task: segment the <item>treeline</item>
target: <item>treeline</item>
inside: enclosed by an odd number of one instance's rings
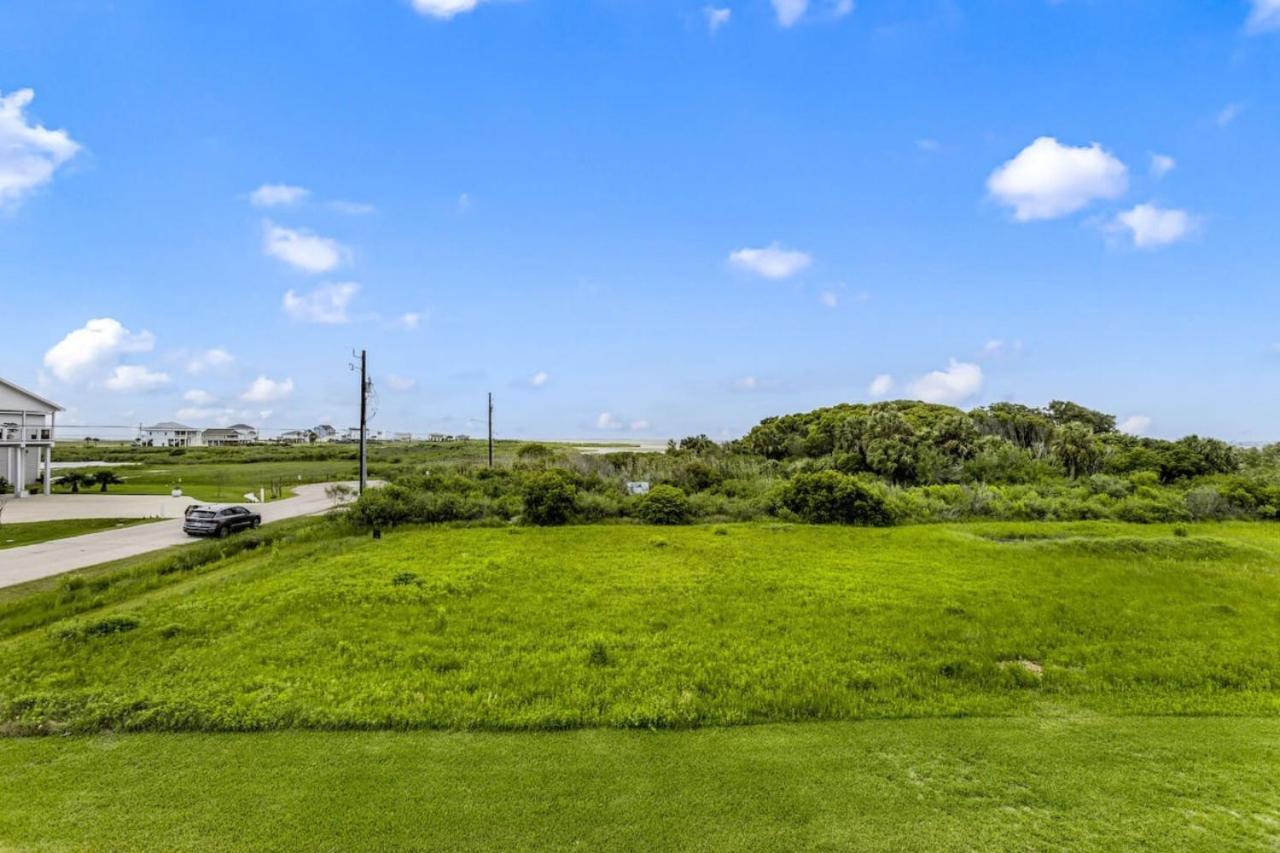
[[[1280,518],[1280,444],[1262,449],[1240,449],[1218,440],[1191,436],[1172,442],[1119,433],[1113,416],[1060,400],[1040,409],[1005,402],[967,412],[945,406],[901,401],[837,406],[764,420],[740,440],[722,443],[697,435],[670,444],[665,454],[617,453],[585,456],[538,443],[521,446],[512,463],[495,469],[406,464],[393,470],[391,488],[371,492],[353,509],[352,520],[369,527],[411,522],[442,522],[559,524],[635,520],[653,523],[747,520],[770,517],[798,521],[879,525],[974,519],[1049,520],[1110,519],[1137,522]],[[631,495],[627,483],[649,483],[649,495]]]

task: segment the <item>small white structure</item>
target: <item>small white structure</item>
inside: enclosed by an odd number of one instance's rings
[[[405,443],[413,441],[412,433],[402,432],[393,433],[392,440],[398,442]]]
[[[175,422],[161,422],[149,427],[141,428],[138,443],[145,446],[164,447],[194,447],[203,446],[202,430]]]
[[[64,410],[61,406],[0,378],[0,475],[11,484],[17,497],[24,497],[28,488],[43,477],[45,495],[49,494],[51,486],[50,462],[54,441],[56,413]]]
[[[647,495],[650,491],[651,484],[647,481],[632,481],[625,484],[626,491],[630,495],[636,496]]]

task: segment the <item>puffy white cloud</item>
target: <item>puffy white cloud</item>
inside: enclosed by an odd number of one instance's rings
[[[735,267],[769,279],[780,280],[789,278],[809,267],[813,258],[805,252],[785,249],[775,242],[769,246],[760,248],[744,248],[730,252],[729,261]]]
[[[234,356],[225,349],[220,347],[215,347],[195,354],[186,360],[186,371],[192,374],[199,374],[207,371],[227,367],[235,361]]]
[[[200,389],[191,389],[184,393],[183,398],[184,400],[197,406],[210,406],[215,403],[217,398],[212,394],[207,391]]]
[[[550,375],[544,371],[537,371],[528,378],[527,383],[529,386],[537,388],[546,385],[550,379]]]
[[[176,419],[181,422],[189,424],[212,423],[219,426],[230,424],[236,412],[231,408],[196,406],[190,406],[179,409],[175,414]]]
[[[1134,415],[1127,418],[1119,424],[1118,428],[1121,432],[1132,435],[1142,435],[1146,434],[1152,423],[1152,419],[1144,415]]]
[[[638,420],[630,421],[629,428],[633,431],[641,431],[649,429],[652,426],[648,420],[640,419]]]
[[[983,372],[978,364],[960,362],[953,358],[946,370],[933,371],[918,379],[910,385],[910,394],[925,402],[949,404],[958,404],[972,397],[981,390],[983,383]]]
[[[609,412],[602,412],[597,417],[595,425],[597,429],[612,430],[619,430],[624,428],[623,422]]]
[[[1141,204],[1117,215],[1113,223],[1113,229],[1129,231],[1134,247],[1142,249],[1154,249],[1174,244],[1191,235],[1197,227],[1197,222],[1187,211],[1161,208],[1152,204]]]
[[[732,9],[727,7],[721,8],[708,5],[703,9],[709,30],[713,33],[717,31],[722,27],[730,23],[732,16]]]
[[[249,195],[249,202],[256,207],[272,207],[293,205],[307,198],[310,193],[306,188],[283,184],[265,184],[260,186]]]
[[[421,324],[423,317],[422,313],[414,312],[406,312],[396,319],[396,325],[406,330],[416,330]]]
[[[386,380],[388,387],[392,390],[398,392],[406,392],[411,391],[416,387],[417,383],[414,379],[404,377],[394,374],[389,374]]]
[[[1155,153],[1150,155],[1150,174],[1157,179],[1163,177],[1176,168],[1176,160],[1172,156]]]
[[[789,28],[803,17],[809,6],[809,0],[771,0],[779,25]]]
[[[10,204],[17,204],[25,195],[51,180],[57,169],[76,155],[80,147],[65,130],[49,130],[39,124],[31,123],[23,113],[35,97],[32,89],[21,89],[6,95],[0,91],[0,207]]]
[[[150,391],[166,386],[170,381],[170,376],[164,372],[154,371],[139,365],[117,365],[102,385],[109,390],[123,392],[131,392]]]
[[[879,374],[873,378],[868,388],[869,395],[875,397],[882,397],[888,394],[893,388],[893,380],[891,375],[887,374]]]
[[[58,343],[46,352],[42,363],[59,379],[68,382],[85,378],[100,368],[114,363],[122,354],[148,352],[154,348],[155,337],[149,332],[132,333],[118,321],[112,318],[90,319],[84,326],[69,333]]]
[[[479,4],[480,0],[412,0],[412,6],[419,14],[440,19],[447,20],[459,14],[473,11]]]
[[[282,307],[291,318],[298,322],[333,325],[351,322],[347,310],[350,303],[360,291],[360,285],[351,281],[321,286],[308,293],[300,294],[291,289],[286,292],[282,301]]]
[[[1053,137],[1040,137],[992,173],[986,183],[992,198],[1014,209],[1014,218],[1021,222],[1057,218],[1076,212],[1095,200],[1116,198],[1127,190],[1129,172],[1124,164],[1096,143],[1086,147],[1074,147],[1061,144]]]
[[[1215,121],[1219,127],[1226,127],[1235,121],[1239,116],[1243,110],[1243,105],[1236,103],[1231,103],[1220,110],[1215,117]]]
[[[295,388],[292,378],[279,381],[261,375],[255,379],[241,396],[242,401],[254,403],[264,403],[273,402],[290,396]]]
[[[1256,34],[1271,31],[1280,30],[1280,0],[1252,0],[1252,9],[1246,27],[1249,32]]]
[[[348,257],[349,251],[335,240],[319,236],[305,230],[296,230],[278,226],[268,220],[264,225],[263,251],[297,269],[310,274],[327,272],[336,267]]]
[[[833,309],[839,306],[839,298],[836,292],[828,290],[820,293],[818,298],[820,303],[825,307]]]

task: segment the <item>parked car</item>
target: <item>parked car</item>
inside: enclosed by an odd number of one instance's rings
[[[191,536],[213,536],[224,538],[237,531],[257,528],[261,523],[261,515],[241,506],[201,505],[197,504],[187,508],[183,528],[184,532]]]

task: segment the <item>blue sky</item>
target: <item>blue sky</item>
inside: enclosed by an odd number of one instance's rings
[[[839,402],[916,396],[960,405],[1069,398],[1116,413],[1133,430],[1168,437],[1196,431],[1242,441],[1280,438],[1280,156],[1280,1],[993,0],[989,2],[742,0],[706,4],[660,0],[277,0],[273,3],[61,0],[2,3],[0,74],[0,302],[5,342],[0,374],[65,403],[70,421],[103,426],[176,418],[202,426],[243,419],[270,429],[353,423],[356,383],[348,370],[351,348],[367,347],[378,388],[379,429],[480,433],[486,391],[497,396],[499,434],[526,437],[736,436],[764,416]]]

